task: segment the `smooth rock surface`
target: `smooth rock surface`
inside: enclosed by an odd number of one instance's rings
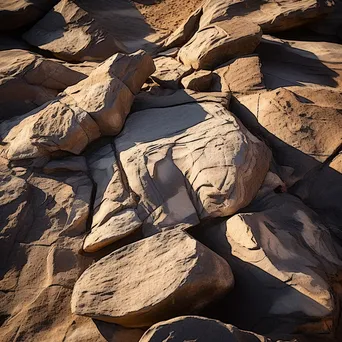
[[[213,78],[213,74],[209,71],[204,70],[200,70],[195,72],[188,76],[184,77],[181,81],[181,82],[184,87],[184,88],[193,90],[199,92],[204,92],[210,90],[210,88]]]
[[[262,32],[259,26],[242,19],[232,19],[209,25],[202,28],[191,38],[189,42],[182,47],[179,52],[178,57],[183,64],[191,67],[196,70],[201,69],[206,69],[210,70],[224,63],[233,58],[253,53],[260,41]]]
[[[219,321],[207,318],[196,316],[182,316],[166,321],[157,323],[147,330],[140,340],[139,342],[158,342],[167,340],[171,335],[174,342],[194,341],[201,342],[213,341],[218,342],[272,342],[271,339],[246,331],[240,330],[235,326],[223,323]]]
[[[181,314],[196,312],[212,301],[222,296],[233,287],[234,281],[229,265],[221,258],[185,233],[180,230],[159,234],[124,247],[110,254],[88,268],[79,279],[74,287],[71,304],[72,311],[77,314],[91,317],[129,327],[145,327],[165,319]]]

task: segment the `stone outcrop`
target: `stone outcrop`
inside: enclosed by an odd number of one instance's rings
[[[180,49],[178,57],[183,64],[191,67],[196,70],[201,69],[212,69],[224,63],[233,58],[253,53],[260,42],[262,33],[259,26],[251,22],[246,21],[242,19],[227,20],[206,26],[197,31],[195,35]]]
[[[204,92],[210,90],[213,78],[213,74],[209,71],[204,70],[200,70],[195,72],[188,76],[184,77],[181,81],[181,82],[184,87],[184,88],[193,90],[199,92]]]
[[[196,312],[212,301],[222,296],[233,287],[234,280],[229,266],[224,260],[182,231],[178,230],[159,234],[144,240],[126,246],[110,254],[88,268],[79,279],[74,288],[71,304],[72,311],[77,314],[91,317],[129,327],[145,327],[176,315]],[[141,263],[143,259],[143,269]],[[203,272],[206,276],[202,277]]]
[[[72,70],[58,61],[52,59],[48,59],[34,53],[20,49],[12,49],[0,51],[0,120],[7,119],[15,116],[24,114],[53,99],[62,91],[67,87],[75,84],[87,77],[84,73]]]
[[[341,264],[340,257],[341,249],[334,241],[328,229],[320,222],[319,217],[296,197],[286,194],[270,193],[257,201],[243,213],[235,215],[219,226],[208,227],[197,234],[200,240],[228,261],[240,286],[237,291],[226,297],[224,308],[235,307],[230,313],[225,310],[225,318],[243,329],[252,329],[257,332],[263,331],[268,334],[302,331],[328,333],[336,320],[338,309],[335,300],[334,286],[339,282]]]
[[[157,323],[147,330],[140,340],[139,342],[157,342],[166,340],[170,335],[176,341],[215,341],[219,342],[223,341],[250,342],[272,342],[271,339],[249,332],[241,330],[234,326],[212,319],[196,316],[182,316],[166,321]]]

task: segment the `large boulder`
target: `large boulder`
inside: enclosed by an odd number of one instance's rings
[[[253,53],[260,42],[262,33],[259,26],[251,22],[241,19],[227,20],[206,26],[200,29],[179,51],[178,57],[183,64],[191,67],[196,70],[201,69],[212,69],[236,57]]]
[[[234,18],[241,18],[249,20],[261,26],[263,32],[268,33],[283,31],[306,24],[316,18],[332,11],[334,2],[329,0],[282,0],[278,1],[268,0],[261,2],[257,0],[206,0],[203,5],[203,14],[200,21],[200,29],[210,24],[224,20],[228,20]]]
[[[233,287],[234,280],[228,264],[221,258],[185,233],[179,230],[162,233],[124,247],[103,258],[88,268],[79,279],[74,287],[71,304],[72,311],[77,314],[91,317],[129,327],[144,327],[149,326],[163,319],[171,318],[178,315],[196,312],[212,301],[221,297]]]
[[[51,52],[57,57],[64,60],[71,61],[98,60],[103,61],[115,53],[120,52],[127,52],[124,45],[116,39],[98,23],[89,13],[85,11],[74,2],[70,0],[62,0],[46,15],[27,32],[23,36],[26,41],[32,45]]]
[[[9,31],[18,29],[34,23],[39,19],[46,13],[56,4],[57,4],[58,0],[19,0],[15,1],[11,0],[2,0],[0,4],[0,31]]]
[[[169,336],[172,336],[172,341],[177,342],[191,341],[204,342],[210,341],[221,342],[272,342],[271,339],[246,331],[240,330],[236,327],[232,325],[223,323],[217,320],[196,316],[182,316],[166,321],[157,323],[147,330],[141,338],[139,342],[155,342],[166,341]]]
[[[0,120],[6,119],[26,113],[45,103],[55,98],[59,92],[63,91],[67,87],[75,84],[87,77],[84,73],[73,70],[52,59],[48,59],[31,52],[19,49],[0,50]]]
[[[321,222],[318,216],[297,198],[288,194],[276,194],[272,192],[252,203],[254,204],[243,213],[235,215],[218,226],[207,227],[201,231],[192,230],[196,237],[229,262],[239,285],[226,298],[222,303],[222,318],[244,329],[277,336],[285,333],[306,332],[331,333],[340,314],[340,310],[335,300],[338,295],[338,285],[341,269],[341,248],[336,244],[329,231]]]
[[[136,94],[145,80],[154,70],[153,59],[142,51],[128,56],[119,54],[112,56],[97,68],[92,71],[89,77],[74,86],[68,87],[58,99],[47,103],[35,110],[19,117],[3,122],[0,127],[0,133],[4,143],[3,152],[5,157],[10,160],[16,160],[42,158],[48,158],[53,154],[61,151],[80,154],[89,143],[98,138],[102,134],[116,134],[121,130],[134,98],[134,94]]]
[[[107,168],[106,176],[99,175],[101,185],[98,192],[101,200],[95,224],[102,224],[114,214],[117,215],[120,211],[135,207],[139,220],[134,216],[137,223],[141,220],[143,233],[147,236],[166,229],[194,226],[201,220],[206,218],[231,215],[248,204],[256,194],[268,170],[270,161],[270,151],[264,144],[248,132],[244,127],[224,106],[221,102],[224,98],[206,94],[197,94],[197,100],[184,92],[178,92],[173,95],[181,94],[185,96],[166,96],[156,100],[157,107],[159,102],[172,107],[153,108],[153,102],[147,101],[146,105],[149,109],[132,113],[128,118],[122,132],[114,140],[115,153],[110,151],[111,157],[105,155],[94,164],[94,169]],[[136,204],[123,205],[127,198],[133,198]],[[112,182],[117,187],[115,191],[110,190]],[[123,173],[118,179],[115,169]],[[131,214],[126,224],[131,227]],[[106,187],[106,195],[102,195]]]

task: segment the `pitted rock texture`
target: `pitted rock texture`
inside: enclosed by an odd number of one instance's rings
[[[223,342],[272,342],[271,339],[249,332],[241,330],[234,326],[233,325],[225,324],[219,321],[197,316],[182,316],[166,321],[157,323],[147,330],[140,340],[139,342],[158,342],[167,340],[168,337],[172,336],[172,341],[177,342],[191,341],[204,342],[208,341]]]
[[[209,25],[202,28],[180,49],[178,56],[179,59],[184,65],[189,66],[196,70],[201,69],[206,69],[210,70],[224,63],[233,58],[253,53],[260,42],[261,38],[262,32],[259,26],[243,19],[232,19]]]
[[[0,120],[7,119],[15,116],[24,114],[32,110],[48,101],[52,100],[62,91],[67,87],[75,84],[87,77],[84,73],[75,71],[60,63],[59,61],[45,58],[37,54],[20,49],[14,49],[0,51]]]
[[[329,332],[334,323],[333,318],[338,309],[334,300],[335,295],[333,285],[338,283],[342,264],[340,259],[341,248],[334,240],[330,232],[321,222],[317,214],[307,207],[297,198],[288,194],[269,193],[246,209],[244,213],[235,215],[219,226],[213,226],[198,233],[197,237],[213,250],[228,261],[240,286],[236,287],[236,291],[225,298],[224,307],[234,307],[233,312],[226,312],[225,318],[244,329],[267,333],[279,331],[277,333],[301,331]]]
[[[196,312],[212,301],[219,298],[233,288],[234,280],[229,265],[220,257],[182,231],[178,230],[159,234],[126,246],[110,254],[88,268],[79,279],[74,287],[71,304],[72,311],[77,314],[91,317],[129,327],[144,327],[176,315]]]

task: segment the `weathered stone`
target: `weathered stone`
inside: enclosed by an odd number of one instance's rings
[[[84,272],[75,285],[71,303],[72,311],[77,314],[91,317],[129,327],[141,327],[148,326],[157,322],[161,319],[166,319],[176,315],[198,311],[213,300],[219,298],[232,288],[234,281],[229,265],[222,259],[185,233],[180,230],[158,234],[147,239],[126,246],[110,254],[91,266]],[[144,263],[142,268],[142,259]]]
[[[201,15],[202,15],[202,8],[200,7],[194,11],[178,28],[169,36],[164,44],[164,49],[169,49],[175,47],[180,47],[189,41],[190,38],[194,35],[198,28]]]
[[[244,213],[235,215],[219,226],[207,227],[201,231],[194,230],[195,236],[228,261],[232,268],[238,286],[232,296],[228,295],[222,303],[225,309],[225,319],[242,328],[273,335],[298,332],[319,333],[329,333],[339,313],[339,309],[334,300],[334,286],[338,283],[342,264],[340,260],[341,249],[334,241],[329,231],[320,221],[318,216],[297,198],[291,195],[271,193],[256,202]],[[234,308],[230,312],[228,308]]]
[[[131,191],[139,196],[137,211],[143,225],[144,234],[149,235],[165,229],[170,229],[176,226],[187,227],[195,225],[203,218],[231,215],[248,204],[256,194],[269,168],[270,153],[267,147],[244,128],[241,124],[221,103],[204,101],[165,108],[155,108],[133,113],[128,117],[124,129],[115,140],[115,147]]]
[[[6,119],[26,113],[45,103],[55,98],[60,91],[62,91],[67,87],[75,84],[87,77],[84,73],[73,70],[52,59],[47,59],[28,51],[17,49],[0,51],[0,119]]]
[[[182,47],[179,52],[178,57],[184,65],[189,66],[196,70],[201,69],[212,69],[224,63],[233,58],[253,53],[260,42],[262,33],[259,26],[251,22],[241,19],[233,19],[216,23],[202,28],[191,38],[189,42]]]
[[[243,94],[257,92],[265,88],[263,81],[263,76],[261,70],[261,64],[258,56],[247,56],[232,61],[214,70],[214,75],[216,75],[212,88],[213,91],[230,91],[235,94]]]
[[[193,341],[203,342],[208,341],[223,342],[227,341],[236,342],[272,342],[271,339],[249,332],[241,330],[232,325],[223,323],[219,321],[212,319],[196,316],[182,316],[166,321],[157,323],[147,330],[140,340],[139,342],[155,342],[166,341],[171,335],[174,342]]]
[[[57,57],[64,60],[72,61],[98,60],[103,61],[115,53],[120,52],[126,52],[125,47],[108,32],[99,25],[94,18],[85,11],[74,2],[70,0],[62,0],[42,19],[22,36],[29,44],[51,52]]]
[[[47,174],[62,172],[68,171],[83,172],[87,172],[88,168],[86,163],[86,159],[82,156],[76,156],[74,157],[67,157],[63,159],[59,160],[54,160],[47,163],[44,167],[43,171]]]
[[[200,21],[200,28],[216,22],[236,18],[241,18],[249,20],[261,26],[263,32],[270,33],[282,31],[303,25],[324,14],[333,11],[334,2],[329,0],[283,0],[277,1],[267,0],[262,2],[254,0],[245,1],[243,0],[207,0],[203,5],[203,14]]]
[[[2,0],[0,4],[0,31],[8,31],[15,30],[33,23],[39,19],[53,7],[59,0],[19,0],[15,1],[11,0]]]
[[[159,57],[154,59],[154,64],[155,62],[156,69],[155,73],[151,75],[152,80],[158,84],[165,88],[176,89],[180,88],[180,80],[184,77],[190,74],[192,70],[191,67],[187,67],[180,63],[176,59],[169,57]]]
[[[201,70],[195,72],[188,76],[183,78],[181,82],[184,87],[184,88],[189,89],[200,92],[202,92],[210,90],[211,82],[212,84],[213,74],[209,71]]]

